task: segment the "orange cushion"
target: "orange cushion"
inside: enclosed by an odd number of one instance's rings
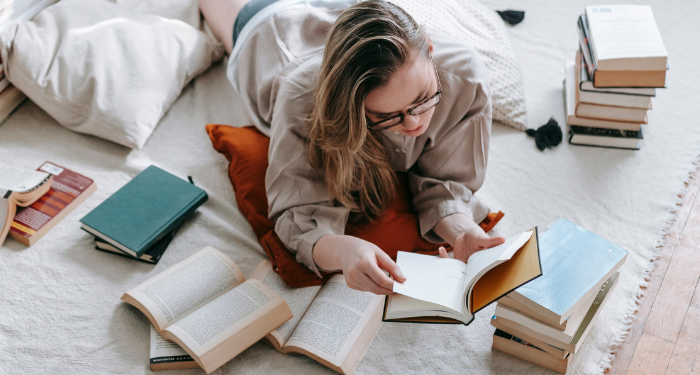
[[[330,275],[324,275],[323,281],[304,266],[296,261],[295,257],[284,245],[274,231],[274,224],[268,217],[268,206],[265,188],[265,176],[268,165],[268,156],[269,139],[255,128],[250,126],[240,128],[223,125],[211,125],[205,126],[214,148],[230,161],[229,174],[239,208],[252,227],[254,232],[271,261],[274,269],[290,287],[301,287],[322,284]],[[417,217],[412,211],[411,203],[411,194],[407,187],[407,178],[405,173],[399,173],[399,185],[396,198],[392,206],[388,208],[384,216],[372,224],[364,224],[346,227],[346,234],[358,237],[373,243],[383,250],[395,261],[398,250],[435,254],[440,245],[426,241],[420,235]],[[492,214],[480,224],[487,233],[499,221],[503,214]]]

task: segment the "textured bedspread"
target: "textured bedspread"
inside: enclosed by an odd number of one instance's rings
[[[251,229],[238,210],[226,173],[227,161],[213,150],[203,126],[208,123],[249,124],[225,76],[224,63],[218,63],[188,86],[157,128],[142,151],[130,150],[104,140],[66,131],[30,101],[25,102],[0,128],[0,164],[14,164],[34,169],[47,159],[95,179],[99,190],[30,249],[8,238],[0,250],[0,374],[35,374],[148,373],[149,322],[139,311],[119,301],[121,294],[209,244],[233,258],[248,276],[263,256]],[[602,373],[634,309],[634,302],[664,230],[668,227],[677,197],[699,152],[700,122],[697,112],[700,50],[695,36],[700,35],[700,25],[693,18],[700,10],[700,3],[656,0],[650,2],[669,53],[668,91],[660,89],[644,131],[645,143],[639,152],[562,145],[541,153],[524,133],[494,123],[488,178],[481,194],[492,206],[507,213],[496,234],[509,236],[536,225],[543,226],[559,214],[625,247],[630,253],[619,284],[573,364],[572,374]],[[156,267],[93,250],[92,237],[80,230],[78,220],[151,163],[182,177],[190,175],[211,197],[182,228]],[[545,369],[491,350],[490,308],[479,313],[471,326],[419,325],[385,323],[356,372],[360,373],[429,373],[526,374],[551,373]],[[522,66],[531,127],[545,124],[551,115],[565,124],[562,88],[564,59],[572,59],[576,43],[576,17],[583,11],[586,1],[544,2],[534,0],[519,2],[495,1],[486,3],[491,9],[525,9],[525,22],[508,29]],[[304,356],[279,354],[260,342],[218,370],[217,374],[285,373],[310,374],[330,371]]]

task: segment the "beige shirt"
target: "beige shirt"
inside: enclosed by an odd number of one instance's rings
[[[315,87],[322,59],[324,33],[342,10],[307,6],[282,11],[252,26],[244,39],[239,39],[239,50],[234,49],[229,65],[229,78],[239,92],[255,125],[270,137],[269,164],[265,181],[269,207],[269,217],[276,222],[275,231],[286,246],[295,253],[298,261],[320,276],[312,255],[313,246],[320,237],[327,234],[343,234],[349,214],[348,208],[334,206],[328,193],[321,173],[310,166],[305,153],[307,129],[306,117],[311,112]],[[441,35],[430,35],[434,48],[433,56],[443,91],[441,101],[435,110],[428,129],[418,137],[410,137],[388,130],[381,132],[394,171],[408,171],[410,189],[414,195],[413,206],[418,218],[422,237],[433,242],[444,242],[432,231],[439,220],[451,214],[462,213],[480,223],[490,210],[472,194],[482,186],[485,178],[492,118],[491,102],[486,68],[474,49]]]

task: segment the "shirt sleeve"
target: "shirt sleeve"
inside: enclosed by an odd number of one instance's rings
[[[306,153],[307,127],[304,112],[313,101],[311,97],[312,92],[299,84],[298,80],[305,77],[291,76],[280,88],[275,106],[271,127],[269,155],[269,166],[266,173],[266,189],[269,206],[269,218],[275,222],[275,232],[288,249],[296,254],[296,260],[306,266],[317,275],[321,277],[318,267],[314,264],[312,252],[313,247],[320,237],[327,234],[343,235],[349,215],[349,208],[334,206],[322,175],[310,165]]]
[[[434,242],[445,242],[433,230],[438,221],[447,216],[458,213],[464,214],[477,223],[487,216],[490,209],[473,194],[483,185],[486,173],[492,117],[490,96],[488,92],[487,78],[483,77],[477,80],[465,80],[460,91],[461,99],[456,102],[452,110],[459,108],[466,108],[466,112],[455,125],[441,130],[429,143],[413,166],[408,172],[410,189],[414,195],[413,206],[418,217],[421,234],[425,239]]]

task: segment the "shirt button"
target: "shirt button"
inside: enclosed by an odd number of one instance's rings
[[[400,152],[400,149],[396,148],[393,150],[398,153]]]

